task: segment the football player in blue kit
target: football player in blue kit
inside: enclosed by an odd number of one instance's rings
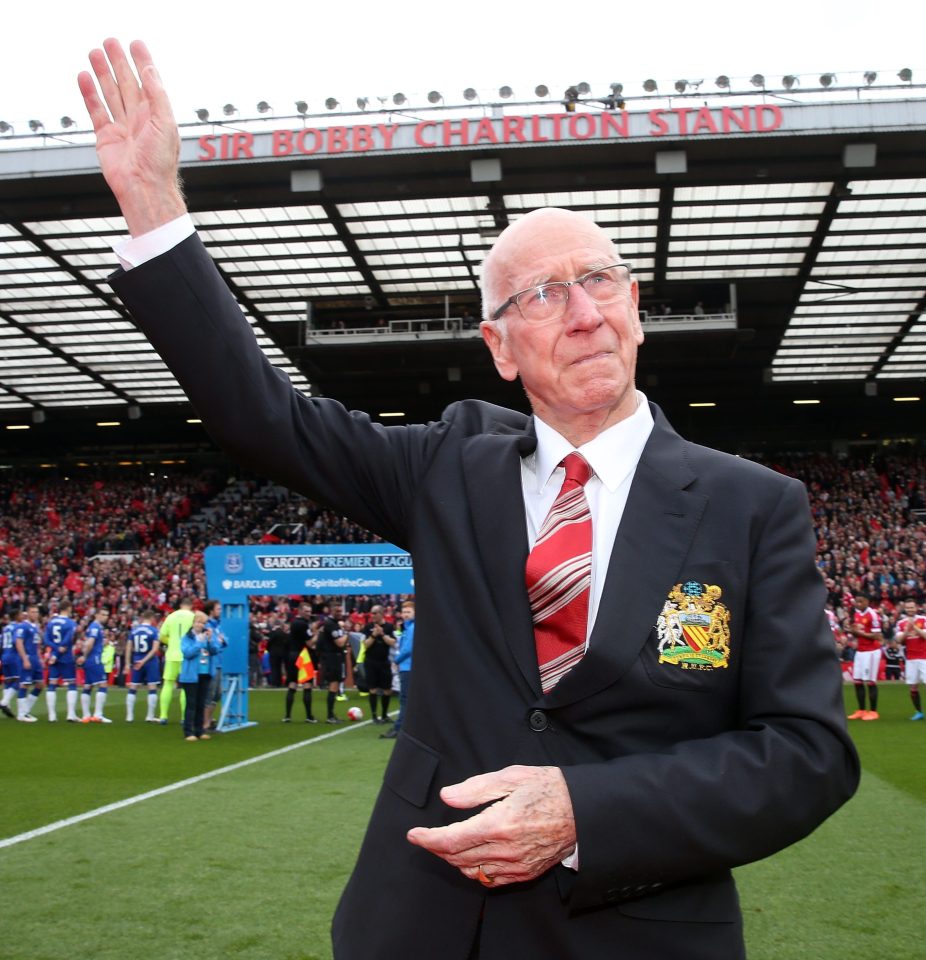
[[[69,601],[64,601],[59,604],[58,612],[48,620],[44,631],[43,644],[48,654],[49,672],[46,699],[49,722],[57,722],[57,711],[56,706],[57,690],[60,685],[66,685],[67,722],[80,723],[76,710],[77,704],[76,667],[73,649],[77,625],[71,617],[72,606]]]
[[[77,659],[77,665],[82,666],[84,670],[84,684],[81,695],[82,723],[99,723],[108,724],[113,722],[103,714],[107,692],[107,678],[102,659],[105,642],[105,627],[109,617],[109,610],[102,608],[97,611],[94,620],[85,628],[81,652]],[[91,715],[91,694],[96,687],[95,705]]]
[[[17,705],[17,721],[32,723],[38,719],[31,714],[31,710],[42,691],[43,666],[39,654],[39,607],[31,603],[25,610],[25,618],[15,626],[14,640],[21,663],[19,691]],[[26,689],[31,685],[32,690]]]
[[[159,632],[154,624],[157,618],[156,610],[146,609],[142,613],[137,624],[131,629],[127,642],[125,656],[125,673],[128,680],[128,690],[126,698],[126,722],[133,722],[138,687],[142,684],[147,684],[147,714],[144,722],[156,723],[160,722],[156,714],[158,702],[157,688],[161,678],[159,653],[160,647]]]
[[[21,670],[20,659],[15,643],[14,636],[20,614],[16,611],[10,615],[10,620],[3,626],[1,635],[2,652],[0,659],[2,664],[3,682],[3,693],[0,702],[0,712],[13,719],[14,714],[10,706],[14,696],[18,696],[20,685],[20,674]]]

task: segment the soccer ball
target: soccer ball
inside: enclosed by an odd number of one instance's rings
[[[361,708],[357,706],[352,706],[347,711],[347,716],[350,721],[355,722],[363,719],[363,712]]]

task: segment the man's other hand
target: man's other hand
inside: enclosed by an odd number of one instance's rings
[[[467,809],[488,803],[492,804],[469,819],[440,828],[414,828],[406,834],[409,841],[443,858],[470,878],[492,886],[528,881],[541,875],[571,854],[576,846],[575,824],[570,796],[561,771],[555,767],[510,766],[499,771],[476,776],[441,790],[441,799],[451,807]]]

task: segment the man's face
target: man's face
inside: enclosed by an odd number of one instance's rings
[[[414,619],[415,615],[415,608],[406,606],[401,608],[401,615],[404,622],[407,622]]]
[[[911,618],[916,616],[917,612],[917,604],[913,601],[906,601],[904,604],[904,611],[907,617]]]
[[[613,302],[598,306],[580,286],[570,286],[565,313],[558,319],[539,324],[528,324],[512,304],[497,322],[483,321],[482,332],[500,375],[508,381],[520,378],[536,414],[562,433],[562,426],[575,423],[591,416],[605,426],[627,417],[636,407],[634,380],[637,349],[644,338],[637,311],[638,294],[636,282],[626,279],[626,292]],[[494,310],[512,294],[546,281],[572,280],[618,259],[608,238],[594,223],[579,215],[550,210],[539,211],[520,221],[500,240],[485,269],[488,306]]]
[[[868,598],[861,595],[859,595],[854,598],[854,602],[855,606],[858,610],[863,611],[867,608],[868,604]]]

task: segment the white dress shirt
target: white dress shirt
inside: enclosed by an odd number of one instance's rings
[[[128,237],[114,243],[113,248],[122,267],[127,270],[140,265],[166,252],[194,233],[195,226],[190,215],[186,213],[136,238]]]
[[[599,606],[612,549],[638,462],[653,427],[653,418],[645,396],[637,390],[637,407],[632,415],[612,426],[577,449],[595,473],[584,486],[592,521],[592,566],[586,644],[591,633]],[[535,415],[537,449],[521,461],[521,480],[526,513],[529,548],[533,547],[537,535],[566,477],[560,462],[577,448]]]

